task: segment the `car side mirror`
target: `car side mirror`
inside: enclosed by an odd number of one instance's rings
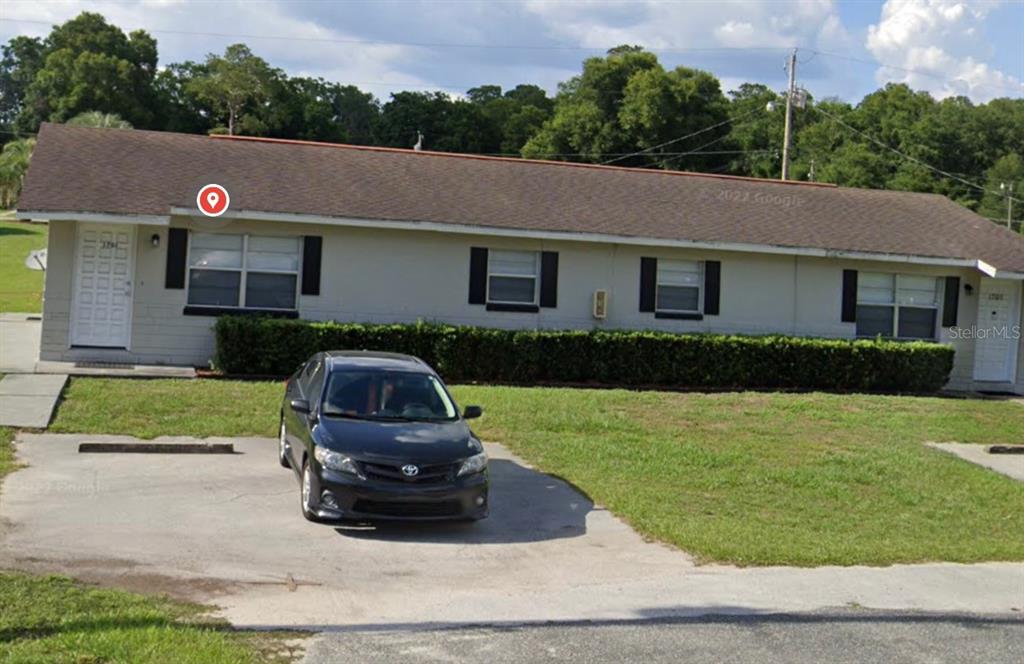
[[[470,406],[466,406],[464,410],[463,417],[465,419],[470,419],[479,418],[483,413],[483,409],[479,406],[472,405]]]
[[[307,414],[310,412],[310,405],[308,401],[304,399],[294,399],[290,401],[290,406],[292,410],[298,413]]]

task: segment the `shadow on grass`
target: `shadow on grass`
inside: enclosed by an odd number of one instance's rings
[[[33,229],[26,224],[26,228],[21,228],[8,226],[0,227],[0,237],[4,236],[21,235],[35,235],[37,236],[42,234],[42,229]],[[9,223],[18,223],[13,220],[0,219],[2,221]]]

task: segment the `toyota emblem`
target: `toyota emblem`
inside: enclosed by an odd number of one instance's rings
[[[415,465],[409,464],[402,467],[401,470],[404,475],[408,477],[414,477],[418,475],[420,469]]]

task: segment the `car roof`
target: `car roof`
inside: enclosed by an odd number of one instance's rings
[[[396,353],[373,351],[345,350],[333,350],[323,352],[330,370],[343,369],[372,369],[434,374],[433,369],[422,360],[411,355]]]

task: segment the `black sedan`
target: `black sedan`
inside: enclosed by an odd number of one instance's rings
[[[314,355],[288,379],[281,411],[279,442],[280,464],[293,469],[301,485],[301,507],[304,517],[313,521],[408,519],[421,520],[479,520],[489,515],[487,455],[465,420],[481,416],[481,408],[469,405],[461,415],[440,377],[423,360],[407,355],[354,351],[329,351]]]

